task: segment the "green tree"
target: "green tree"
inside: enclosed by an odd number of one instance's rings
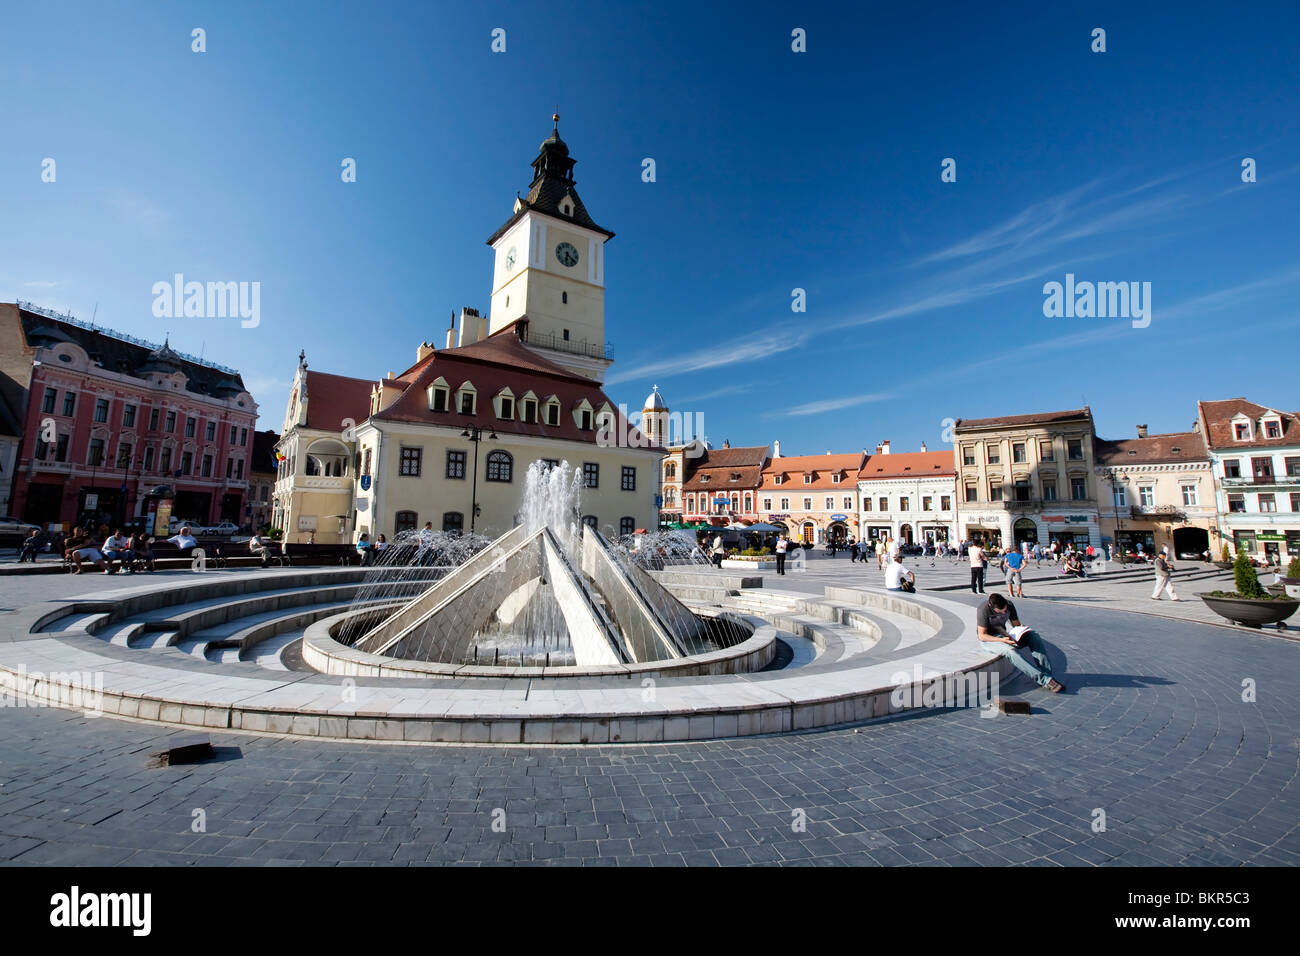
[[[1233,567],[1236,592],[1240,597],[1257,599],[1266,597],[1264,590],[1260,584],[1254,567],[1244,549],[1240,549],[1237,556]]]

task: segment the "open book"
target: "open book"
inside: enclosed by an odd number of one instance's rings
[[[1023,646],[1026,642],[1025,635],[1030,631],[1029,627],[1022,625],[1008,628],[1007,632],[1010,637],[1016,640],[1018,646]]]

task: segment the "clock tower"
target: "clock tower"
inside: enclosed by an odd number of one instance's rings
[[[559,113],[555,113],[553,133],[541,144],[538,155],[531,163],[534,173],[527,197],[516,197],[511,218],[486,241],[496,253],[488,331],[493,333],[524,319],[521,336],[529,347],[578,374],[601,382],[612,361],[606,355],[604,332],[604,243],[615,234],[594,223],[577,193],[573,172],[575,162],[558,132]]]

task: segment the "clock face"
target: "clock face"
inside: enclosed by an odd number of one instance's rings
[[[506,254],[505,265],[508,271],[512,269],[516,261],[517,251],[515,247],[511,247]]]
[[[567,242],[562,242],[556,246],[556,257],[561,263],[567,267],[573,267],[578,263],[579,259],[578,250],[571,244]]]

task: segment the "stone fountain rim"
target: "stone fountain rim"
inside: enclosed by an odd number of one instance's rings
[[[347,621],[357,616],[370,616],[383,609],[383,605],[378,603],[367,607],[350,609],[314,622],[306,628],[302,642],[302,659],[319,673],[338,676],[454,679],[564,679],[602,677],[695,676],[726,675],[760,671],[775,657],[778,628],[760,617],[720,608],[693,608],[692,613],[702,617],[726,618],[751,628],[751,636],[733,647],[677,659],[620,665],[582,666],[575,665],[527,666],[460,665],[394,658],[357,650],[335,640],[334,635]]]

